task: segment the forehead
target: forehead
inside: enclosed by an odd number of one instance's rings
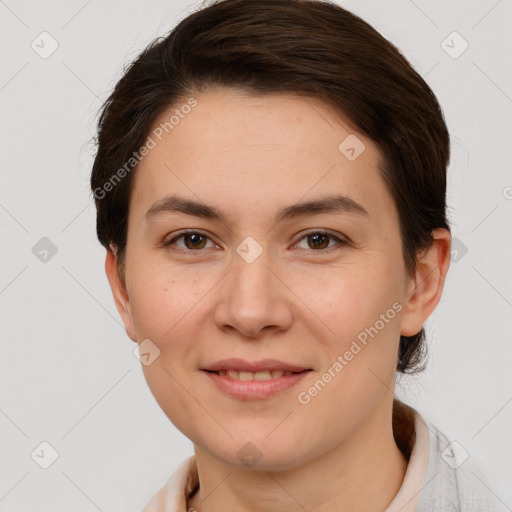
[[[320,100],[296,95],[272,94],[257,96],[229,89],[220,90],[194,95],[196,106],[191,109],[179,109],[188,102],[186,98],[161,114],[154,123],[150,135],[156,144],[142,160],[137,170],[132,195],[132,203],[149,205],[167,193],[180,193],[189,197],[211,199],[210,204],[251,208],[257,206],[275,210],[303,198],[311,199],[333,192],[345,193],[375,212],[380,208],[389,209],[391,198],[387,192],[379,170],[381,156],[376,145],[355,130],[348,119]]]

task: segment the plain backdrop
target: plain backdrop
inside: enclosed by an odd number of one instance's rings
[[[190,441],[174,428],[152,397],[115,307],[104,271],[104,251],[95,238],[95,208],[87,185],[93,159],[89,142],[94,135],[98,111],[128,63],[155,37],[166,34],[177,21],[200,6],[186,1],[82,0],[54,1],[0,0],[1,67],[0,72],[1,133],[0,194],[0,509],[4,511],[139,511],[192,449]],[[452,139],[448,197],[455,249],[442,301],[426,325],[430,351],[429,368],[419,377],[399,379],[398,395],[431,420],[451,439],[459,442],[490,478],[493,492],[512,508],[512,326],[512,281],[511,260],[512,176],[510,160],[512,100],[511,45],[512,0],[442,0],[342,1],[338,3],[364,18],[400,49],[433,89],[443,108]]]

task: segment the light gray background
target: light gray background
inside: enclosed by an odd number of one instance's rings
[[[135,344],[125,335],[104,272],[104,251],[94,237],[95,211],[87,185],[93,158],[87,145],[93,135],[97,112],[127,64],[155,37],[167,33],[179,19],[199,6],[186,1],[83,0],[39,2],[0,0],[1,45],[0,94],[1,109],[0,256],[0,509],[4,511],[139,511],[185,456],[192,453],[192,444],[172,426],[149,392],[138,360],[133,355]],[[492,490],[512,508],[512,430],[511,339],[512,287],[510,223],[512,216],[512,177],[510,161],[512,100],[511,45],[512,0],[339,1],[342,5],[363,17],[397,45],[431,86],[442,104],[452,137],[452,158],[449,170],[449,200],[453,234],[465,248],[453,259],[442,302],[427,324],[430,344],[430,367],[421,377],[401,379],[399,394],[467,450],[493,481]],[[469,48],[456,59],[447,54],[441,44],[455,30],[469,43]],[[58,49],[45,60],[30,47],[40,41],[45,30],[58,42]],[[31,249],[44,236],[56,245],[57,253],[42,263]],[[51,452],[39,446],[45,440],[58,451],[58,459],[47,469],[42,469],[30,456],[39,447],[40,461]],[[459,52],[462,42],[452,38],[445,42]]]

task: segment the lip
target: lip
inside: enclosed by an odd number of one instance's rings
[[[271,371],[276,370],[296,372],[302,372],[310,369],[310,368],[273,359],[267,359],[251,362],[236,358],[229,359],[224,359],[210,365],[208,365],[200,369],[212,372],[217,372],[221,370],[233,370],[250,372],[254,373],[262,371]]]
[[[231,378],[226,375],[220,375],[212,371],[200,370],[205,375],[216,385],[218,389],[227,394],[240,400],[260,400],[271,397],[298,384],[304,377],[310,373],[310,369],[272,379],[264,381],[262,380],[253,380],[245,381]],[[278,370],[282,368],[273,368]]]

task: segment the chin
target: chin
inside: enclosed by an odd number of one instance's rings
[[[239,470],[268,471],[283,471],[292,469],[303,462],[305,462],[307,458],[306,454],[297,451],[297,447],[301,445],[300,440],[282,434],[273,439],[262,437],[260,432],[260,437],[243,436],[230,439],[225,447],[221,448],[218,443],[210,445],[215,447],[209,451],[212,455],[224,463]],[[203,446],[208,446],[208,444],[203,444]]]

